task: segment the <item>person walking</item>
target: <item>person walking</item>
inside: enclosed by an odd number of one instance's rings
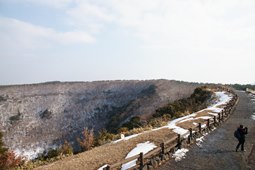
[[[248,129],[247,127],[243,128],[243,125],[240,125],[238,129],[236,130],[238,142],[239,142],[236,147],[236,153],[241,145],[241,151],[244,151],[245,135],[248,134]]]

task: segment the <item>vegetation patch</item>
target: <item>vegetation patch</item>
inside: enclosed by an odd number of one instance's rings
[[[39,113],[40,118],[43,119],[50,119],[52,116],[52,112],[47,109]]]
[[[247,91],[246,90],[247,88],[255,90],[255,85],[248,84],[244,85],[240,84],[232,84],[234,85],[229,85],[231,86],[237,90]]]
[[[167,105],[156,110],[156,113],[152,116],[156,117],[160,117],[164,115],[168,115],[172,118],[177,118],[183,116],[183,113],[189,114],[203,109],[207,107],[208,105],[208,100],[212,98],[213,94],[212,92],[206,89],[206,87],[198,87],[200,88],[196,88],[193,93],[190,97],[178,100],[168,104]]]
[[[21,120],[21,114],[19,111],[18,114],[10,117],[9,119],[11,124],[13,124],[20,120]]]

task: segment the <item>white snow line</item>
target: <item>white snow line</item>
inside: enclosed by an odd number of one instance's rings
[[[98,168],[98,170],[102,170],[108,166],[108,164],[103,165],[102,167]]]
[[[140,134],[136,134],[125,137],[114,141],[111,143],[117,143],[124,140],[128,140],[132,138],[134,138],[140,135],[141,134],[143,133],[138,133]]]

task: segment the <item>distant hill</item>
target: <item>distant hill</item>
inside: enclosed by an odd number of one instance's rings
[[[134,116],[139,115],[142,119],[146,120],[154,113],[156,109],[163,106],[168,103],[181,98],[188,97],[199,84],[175,81],[171,80],[158,80],[138,81],[135,80],[131,81],[109,81],[87,82],[55,82],[27,85],[0,86],[0,128],[4,133],[4,140],[8,147],[14,150],[17,149],[22,152],[34,152],[58,145],[67,139],[72,145],[76,145],[76,139],[85,127],[93,128],[96,132],[103,128],[111,129],[111,126],[120,126]]]

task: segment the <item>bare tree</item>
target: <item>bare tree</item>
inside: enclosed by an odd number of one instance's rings
[[[82,133],[82,139],[78,138],[77,139],[77,140],[79,143],[83,151],[86,151],[91,149],[94,143],[94,134],[93,129],[89,130],[88,128],[85,128]]]

